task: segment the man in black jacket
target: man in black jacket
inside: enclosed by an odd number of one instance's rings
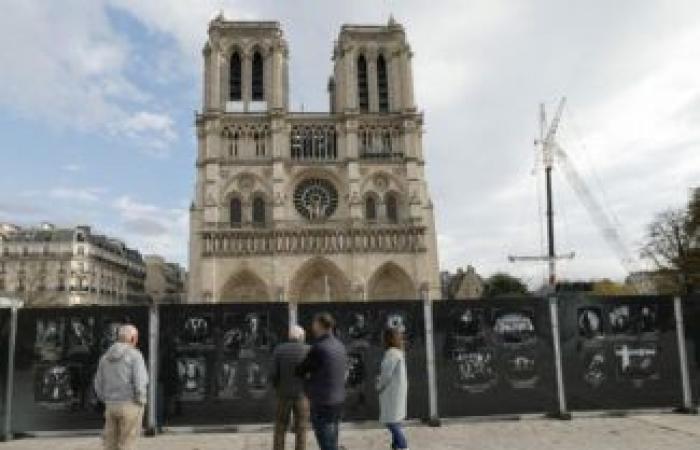
[[[315,341],[308,355],[297,370],[298,375],[305,379],[306,392],[310,402],[311,412],[311,422],[320,450],[338,450],[339,423],[346,394],[345,385],[348,362],[347,352],[343,344],[334,336],[333,331],[335,324],[333,317],[327,313],[320,313],[313,318],[312,329]]]

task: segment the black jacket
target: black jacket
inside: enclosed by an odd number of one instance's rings
[[[296,374],[296,370],[301,362],[303,361],[309,352],[310,347],[305,344],[297,342],[289,342],[278,345],[275,349],[273,355],[273,363],[271,380],[273,385],[276,388],[278,397],[289,398],[296,398],[303,394],[303,381]]]
[[[306,391],[312,405],[321,406],[331,406],[340,405],[344,402],[346,394],[345,385],[348,362],[347,352],[343,344],[335,337],[329,334],[318,339],[313,345],[309,353],[297,370],[298,375],[304,378]]]

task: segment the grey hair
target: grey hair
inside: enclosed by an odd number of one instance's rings
[[[118,332],[118,341],[124,343],[128,343],[132,338],[134,336],[138,335],[138,330],[132,325],[121,325]]]
[[[298,325],[291,325],[289,331],[289,338],[291,341],[300,342],[304,342],[305,340],[305,330],[301,327]]]

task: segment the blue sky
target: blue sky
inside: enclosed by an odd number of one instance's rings
[[[326,110],[325,90],[333,41],[342,23],[384,23],[391,11],[405,26],[413,49],[417,101],[426,114],[425,145],[430,186],[436,206],[441,262],[445,269],[472,264],[484,274],[507,269],[535,284],[542,278],[542,267],[508,265],[507,254],[540,252],[536,181],[532,174],[538,103],[544,101],[551,110],[562,94],[570,100],[562,122],[560,139],[603,204],[617,222],[631,252],[636,253],[647,223],[660,209],[684,204],[691,186],[700,184],[700,6],[694,0],[593,2],[443,0],[439,2],[359,0],[355,1],[93,0],[8,0],[0,17],[0,168],[0,221],[27,224],[46,220],[62,225],[87,223],[104,232],[116,235],[145,252],[156,252],[183,263],[187,260],[187,209],[192,193],[194,162],[193,114],[200,106],[201,50],[208,20],[223,8],[228,18],[280,20],[290,45],[291,99],[293,109]],[[561,267],[565,278],[623,277],[624,270],[559,172],[556,178],[560,250],[577,250],[578,259]]]

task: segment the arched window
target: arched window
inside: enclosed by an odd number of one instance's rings
[[[367,63],[364,55],[359,55],[357,62],[357,76],[358,92],[359,108],[361,112],[366,112],[369,108],[368,76],[367,71]]]
[[[240,101],[242,98],[242,80],[241,59],[238,52],[234,52],[231,56],[230,62],[229,85],[229,99],[232,101]]]
[[[365,204],[365,217],[367,221],[376,221],[377,217],[376,199],[372,195],[366,197]]]
[[[235,227],[240,226],[242,222],[242,207],[241,202],[239,198],[233,198],[230,202],[230,224]]]
[[[256,51],[253,56],[252,63],[251,90],[253,101],[260,101],[264,100],[264,71],[262,55]]]
[[[252,212],[253,224],[259,226],[264,225],[266,221],[265,200],[260,196],[256,196],[253,200],[253,210]]]
[[[396,195],[392,193],[387,193],[385,197],[386,212],[387,220],[391,223],[398,223],[398,201]]]
[[[386,62],[383,55],[380,54],[377,59],[377,84],[378,100],[379,112],[389,112],[389,99],[388,78]]]

